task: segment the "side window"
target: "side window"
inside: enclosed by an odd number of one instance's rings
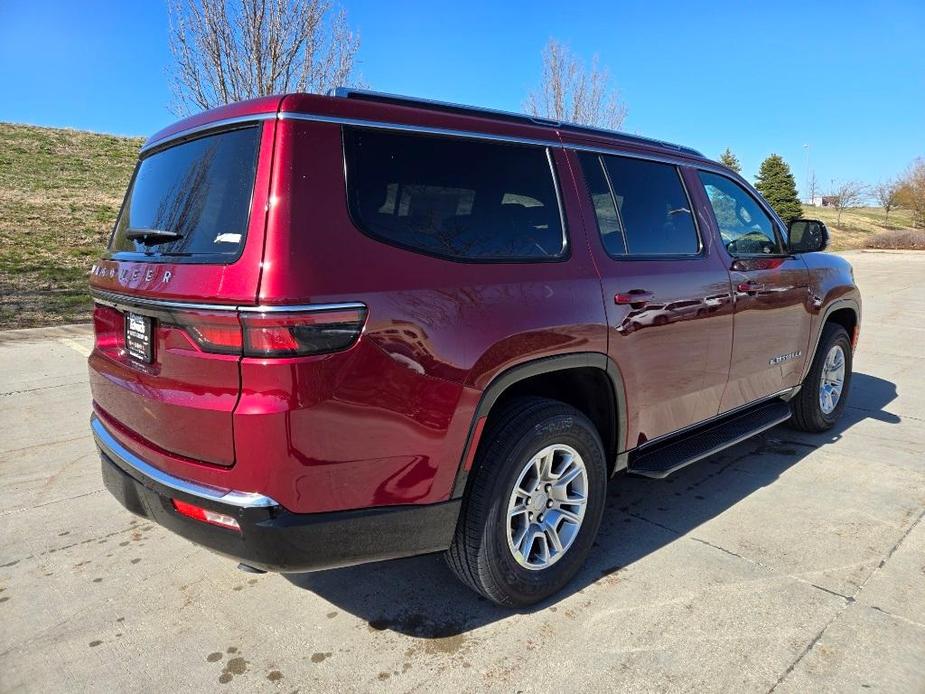
[[[395,133],[345,127],[344,136],[347,166],[348,202],[355,222],[365,233],[383,241],[409,249],[453,259],[483,261],[552,260],[564,256],[566,244],[551,161],[545,148]]]
[[[774,224],[771,219],[763,210],[752,195],[736,182],[723,176],[700,170],[699,176],[712,206],[723,243],[732,255],[767,254],[781,254],[783,250],[774,229]]]
[[[619,218],[623,229],[628,255],[693,255],[699,252],[700,244],[690,204],[677,167],[673,165],[624,157],[602,156],[602,160],[608,176]]]
[[[594,153],[580,152],[579,157],[587,187],[595,210],[598,226],[603,246],[609,255],[624,255],[627,251],[622,227],[600,157]]]

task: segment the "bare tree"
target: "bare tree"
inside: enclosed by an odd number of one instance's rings
[[[550,39],[542,51],[542,80],[538,89],[530,92],[523,106],[531,115],[562,121],[566,121],[616,130],[621,127],[627,114],[625,103],[620,99],[618,91],[612,86],[608,69],[599,67],[597,54],[593,58],[589,69],[568,47],[554,39]]]
[[[901,179],[899,186],[897,201],[899,205],[912,211],[913,217],[913,226],[917,228],[925,228],[925,158],[918,158],[910,166]]]
[[[838,184],[832,194],[833,204],[837,212],[837,223],[840,223],[841,214],[846,209],[859,206],[867,194],[867,189],[862,183],[852,180],[848,180]]]
[[[321,93],[347,82],[352,75],[359,42],[359,36],[350,30],[344,10],[335,10],[328,0],[169,0],[170,31],[169,42],[174,59],[172,86],[176,101],[173,109],[180,115],[245,99],[290,91]]]
[[[814,170],[810,170],[807,182],[808,196],[808,203],[811,205],[815,205],[814,199],[815,200],[818,187],[816,174]]]
[[[884,209],[885,215],[885,220],[887,220],[891,210],[897,207],[900,190],[900,182],[895,180],[888,180],[877,185],[874,189],[875,195],[880,205]]]

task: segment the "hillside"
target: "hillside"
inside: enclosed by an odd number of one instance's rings
[[[891,210],[887,221],[884,215],[883,209],[878,207],[863,207],[846,210],[842,213],[840,222],[837,223],[837,211],[832,208],[803,205],[803,217],[811,219],[818,219],[824,222],[830,230],[831,250],[844,250],[868,246],[874,236],[887,231],[912,229],[912,213],[907,210]]]
[[[0,123],[0,328],[26,327],[89,320],[91,304],[86,291],[88,270],[106,242],[132,171],[142,139],[118,137],[103,134]]]
[[[132,172],[141,140],[79,131],[0,123],[0,329],[89,321],[91,305],[86,291],[88,270],[101,251],[107,239]],[[805,217],[822,219],[830,228],[833,251],[866,246],[878,232],[911,227],[911,214],[901,210],[891,212],[888,224],[880,208],[860,208],[843,212],[840,224],[836,224],[836,212],[830,208],[804,207]]]

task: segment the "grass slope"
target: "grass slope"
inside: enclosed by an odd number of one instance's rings
[[[844,250],[865,247],[876,235],[887,231],[912,229],[912,213],[907,210],[892,210],[886,219],[882,208],[876,207],[853,208],[842,212],[841,221],[837,222],[837,211],[832,208],[803,205],[803,217],[810,219],[818,219],[825,222],[829,230],[832,250]]]
[[[91,305],[87,293],[88,271],[106,243],[132,172],[142,139],[121,137],[85,132],[0,123],[0,329],[89,320]]]

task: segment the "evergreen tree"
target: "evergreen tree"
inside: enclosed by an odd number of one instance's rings
[[[719,158],[720,163],[737,173],[741,173],[741,164],[736,156],[728,146]]]
[[[794,178],[788,164],[778,155],[772,154],[762,162],[755,184],[756,188],[784,221],[788,223],[802,216],[802,206],[798,196]]]

